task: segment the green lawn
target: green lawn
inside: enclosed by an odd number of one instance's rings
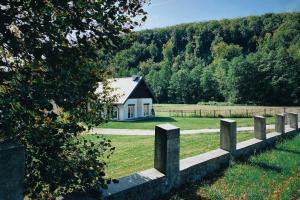
[[[217,115],[220,114],[225,115],[223,116],[228,116],[228,111],[231,110],[233,115],[234,114],[242,114],[246,115],[246,110],[248,110],[250,115],[261,115],[265,113],[274,115],[276,113],[280,113],[286,110],[286,112],[295,112],[297,107],[292,107],[267,106],[235,105],[227,105],[227,104],[223,102],[224,103],[220,103],[208,105],[200,104],[154,104],[154,108],[155,112],[158,116],[169,116],[169,110],[178,110],[191,111],[198,110],[196,111],[202,110],[202,115],[205,116],[211,111],[215,110]],[[209,114],[209,116],[211,115],[213,114]]]
[[[175,200],[188,200],[211,199],[287,199],[298,199],[300,195],[300,134],[293,139],[284,141],[272,149],[261,154],[252,156],[248,160],[231,163],[230,167],[223,171],[213,175],[213,177],[208,177],[205,181],[189,184],[179,189],[174,193],[162,199]]]
[[[112,121],[101,125],[97,127],[104,128],[127,129],[154,129],[155,125],[166,123],[170,123],[182,129],[182,130],[197,129],[215,128],[219,128],[220,120],[222,118],[191,118],[171,117],[155,117],[157,118],[143,120],[139,121],[121,122]],[[253,118],[231,118],[237,120],[237,125],[238,127],[245,126],[253,126]],[[273,124],[274,122],[274,117],[269,117],[271,118],[267,118],[267,124]]]
[[[112,140],[112,145],[116,147],[116,149],[114,153],[108,161],[108,169],[107,173],[109,177],[117,178],[123,176],[128,175],[132,173],[144,170],[153,167],[154,145],[154,136],[119,136],[105,135],[105,137]],[[184,158],[207,152],[208,151],[213,150],[219,148],[219,134],[208,134],[186,135],[181,135],[180,142],[180,159]],[[244,133],[238,133],[238,141],[243,141],[248,139],[253,138],[253,133],[246,132]],[[84,135],[85,138],[94,140],[97,139],[95,135]]]

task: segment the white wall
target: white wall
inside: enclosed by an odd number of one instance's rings
[[[130,118],[132,119],[137,118],[144,117],[144,114],[143,105],[147,103],[149,104],[149,110],[151,115],[151,110],[153,106],[152,99],[153,98],[143,98],[141,99],[127,99],[127,101],[122,105],[118,105],[119,111],[119,120],[127,120],[128,118],[128,105],[131,104],[135,105],[134,118]],[[141,109],[138,113],[138,108]],[[138,106],[138,104],[139,103],[142,105]]]

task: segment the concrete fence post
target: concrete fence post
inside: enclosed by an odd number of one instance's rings
[[[236,121],[228,119],[221,119],[220,122],[220,148],[224,150],[228,151],[233,154],[236,150],[236,133],[237,129],[236,125]]]
[[[261,116],[254,116],[254,128],[255,138],[262,140],[266,140],[266,121],[265,117]]]
[[[285,133],[285,114],[277,114],[275,117],[275,132],[277,132],[283,134]]]
[[[179,159],[180,145],[180,129],[170,124],[161,124],[163,125],[159,125],[155,126],[155,141],[154,164],[154,168],[166,175],[168,183],[168,184],[173,185],[171,184],[176,184],[177,179],[179,176],[179,163],[180,157]]]
[[[300,109],[297,109],[298,117],[298,122],[300,122]]]
[[[287,113],[283,113],[283,114],[285,117],[285,125],[288,125],[289,123],[289,119],[287,115]]]
[[[287,116],[289,120],[288,119],[290,127],[291,128],[292,128],[296,130],[298,130],[298,114],[296,113],[287,113]]]
[[[25,161],[25,152],[23,147],[19,145],[14,144],[7,142],[0,142],[0,199],[19,200],[23,200],[23,183],[24,179]]]

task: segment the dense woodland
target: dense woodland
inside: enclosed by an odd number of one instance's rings
[[[125,38],[115,52],[110,54],[101,52],[102,58],[100,64],[114,70],[115,77],[121,77],[139,74],[145,77],[147,83],[151,87],[159,102],[182,103],[196,103],[204,101],[225,101],[235,103],[242,103],[272,105],[294,105],[300,103],[300,13],[285,13],[281,14],[268,14],[241,18],[185,24],[163,28],[141,31]]]

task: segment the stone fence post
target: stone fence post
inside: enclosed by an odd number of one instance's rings
[[[24,179],[25,161],[25,151],[23,147],[19,145],[14,144],[7,142],[0,142],[0,199],[8,200],[23,200],[23,183]]]
[[[236,131],[237,133],[236,121],[228,119],[221,119],[220,122],[220,148],[224,150],[229,151],[233,155],[236,150]]]
[[[162,124],[164,125],[159,125],[155,126],[155,141],[154,164],[154,168],[166,175],[168,184],[172,185],[176,184],[177,181],[179,176],[179,160],[180,160],[179,156],[180,148],[180,129],[170,124]]]
[[[266,121],[265,117],[261,116],[254,116],[254,128],[255,138],[262,140],[266,140]]]
[[[286,112],[284,113],[283,114],[285,118],[285,122],[284,120],[286,126],[287,125],[289,124],[289,119],[287,113]]]
[[[290,128],[292,128],[296,130],[298,130],[298,114],[296,113],[287,113],[287,118],[288,116]]]
[[[285,114],[277,114],[275,117],[275,132],[277,132],[283,134],[285,133]]]

